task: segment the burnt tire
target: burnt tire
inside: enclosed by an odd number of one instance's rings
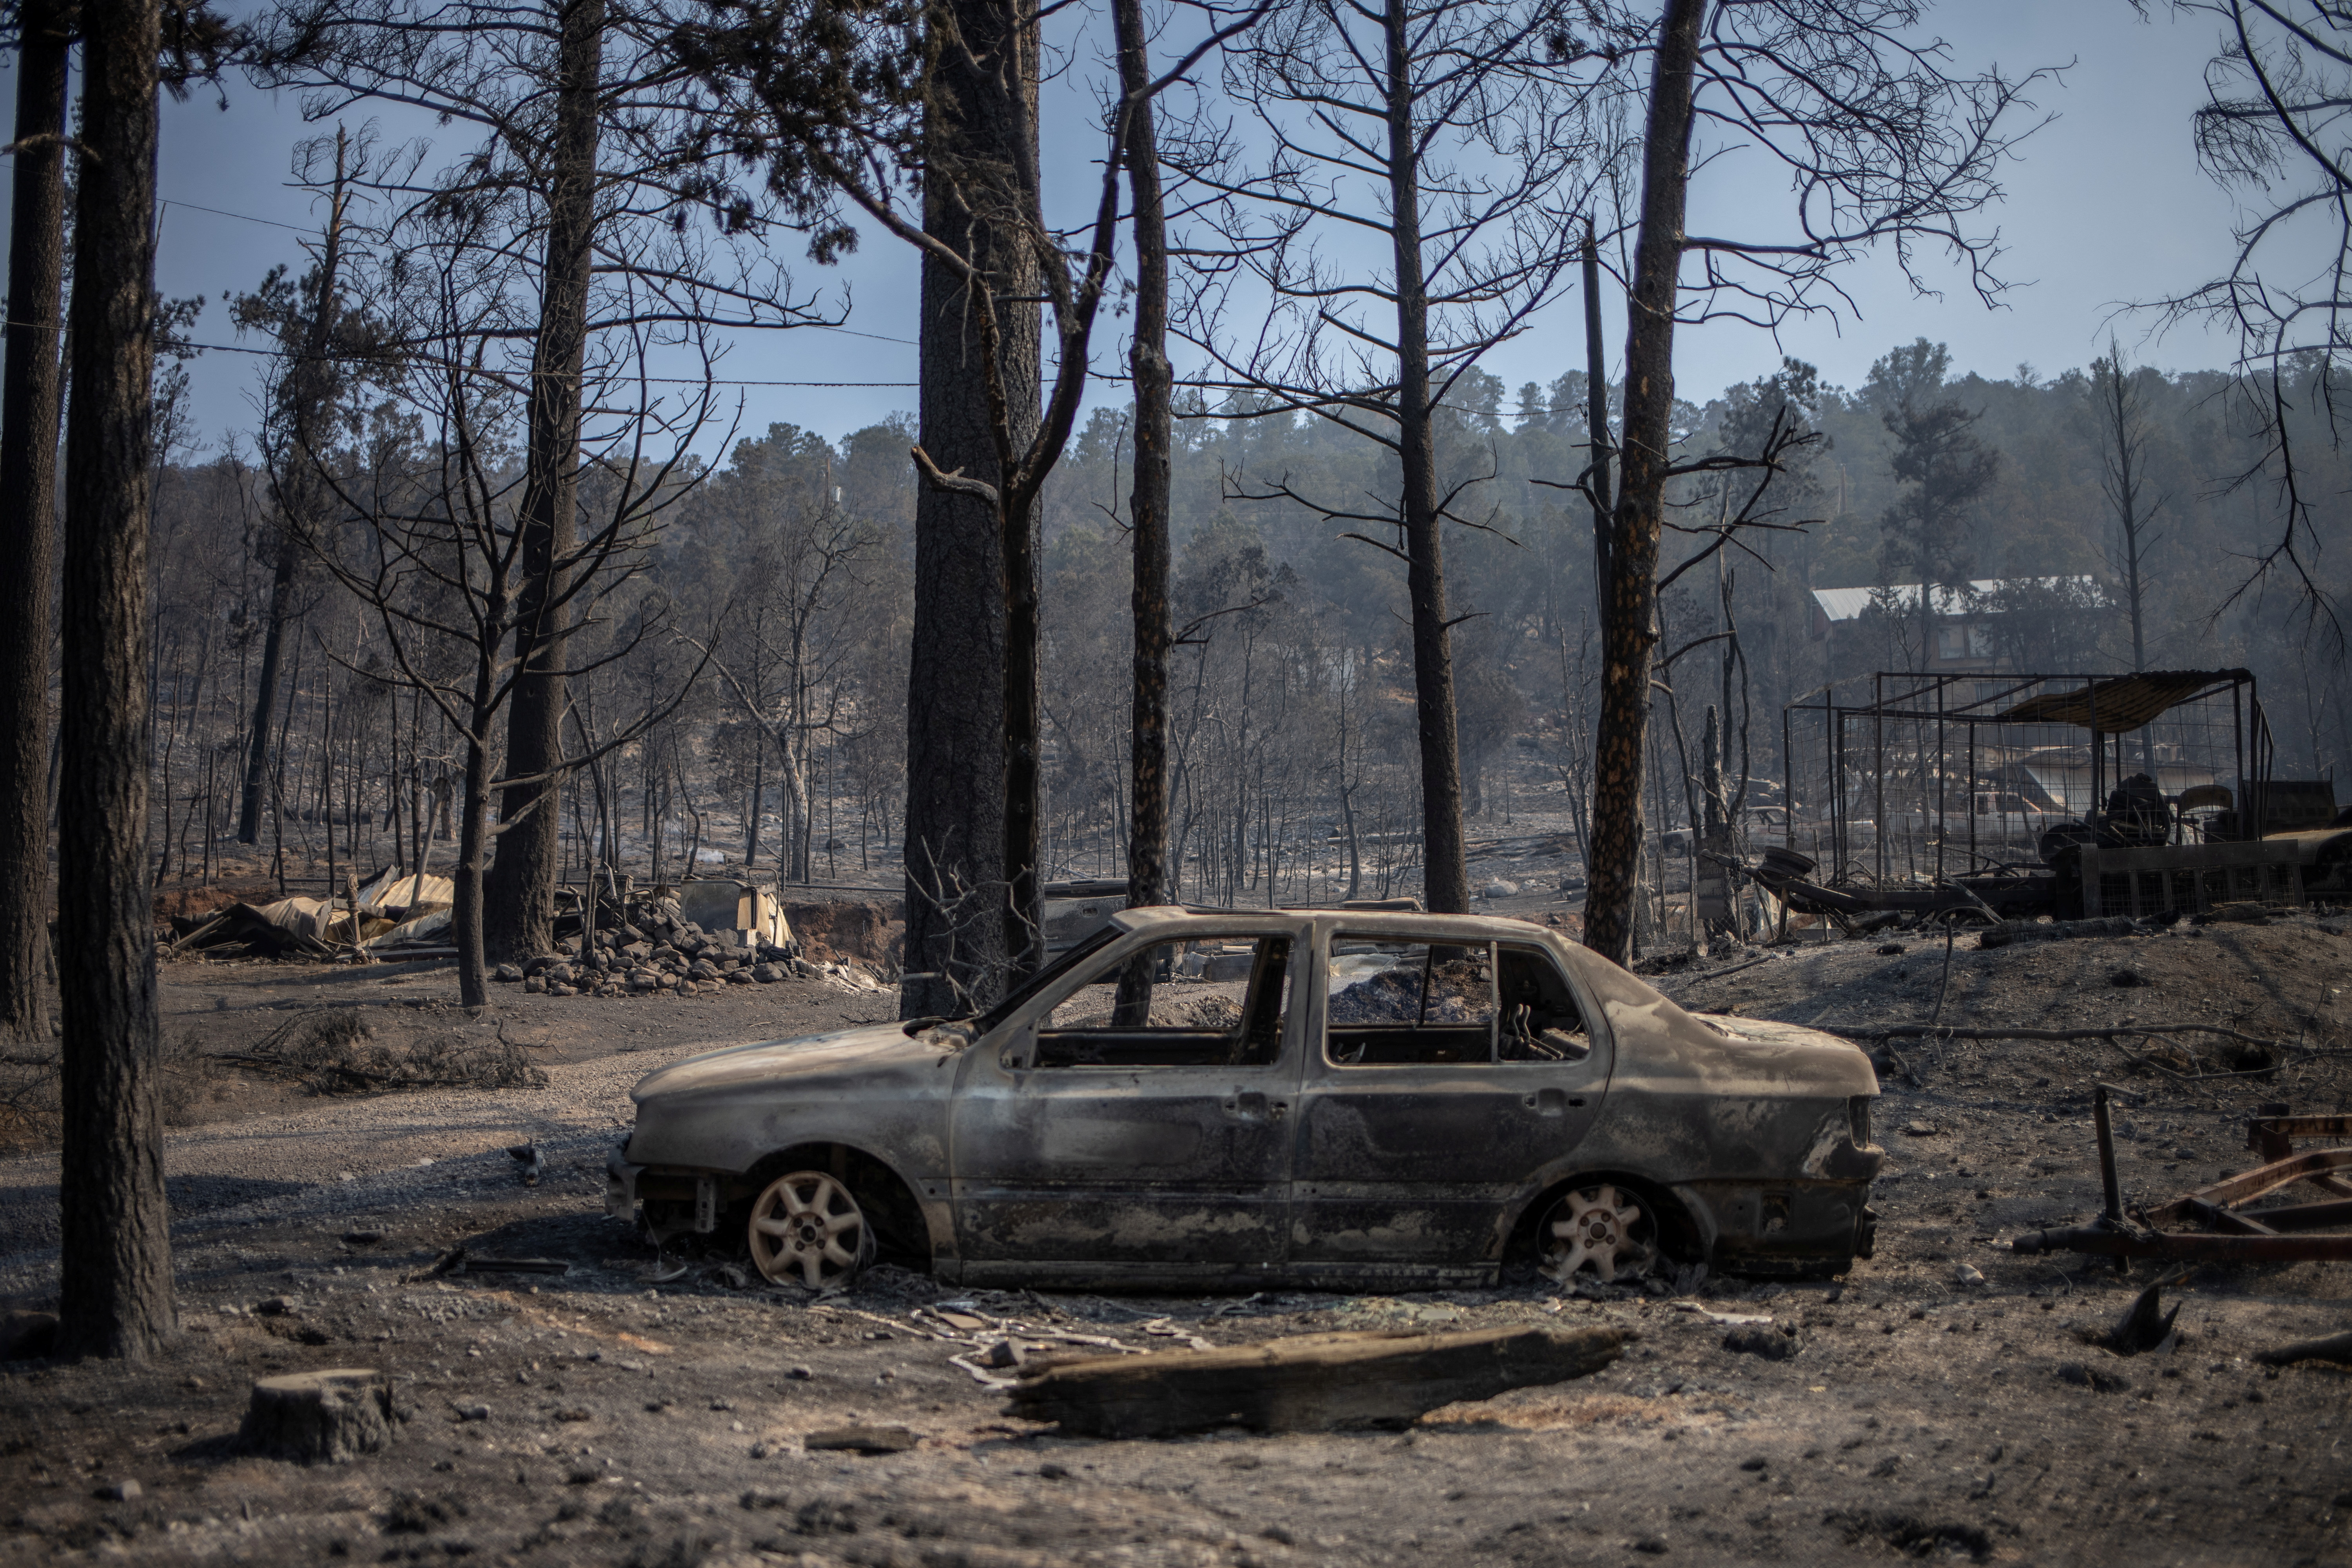
[[[1539,1222],[1537,1236],[1542,1274],[1566,1285],[1582,1273],[1602,1283],[1640,1278],[1660,1260],[1658,1217],[1651,1201],[1623,1184],[1605,1182],[1563,1192]]]
[[[826,1172],[803,1170],[778,1176],[752,1202],[746,1232],[751,1261],[765,1279],[814,1290],[840,1288],[853,1280],[871,1263],[877,1245],[873,1227],[846,1183]]]

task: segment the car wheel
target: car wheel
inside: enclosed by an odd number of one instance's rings
[[[748,1230],[749,1248],[756,1267],[766,1279],[819,1289],[845,1284],[863,1270],[873,1256],[874,1237],[863,1211],[845,1184],[829,1173],[803,1170],[781,1176],[765,1187],[752,1205]]]
[[[1611,1184],[1566,1192],[1548,1215],[1543,1226],[1543,1274],[1564,1284],[1587,1272],[1602,1283],[1642,1275],[1657,1258],[1655,1219],[1630,1191]]]

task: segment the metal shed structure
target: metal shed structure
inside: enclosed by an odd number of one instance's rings
[[[2056,875],[2060,904],[2079,904],[2081,913],[2142,913],[2249,898],[2300,898],[2292,848],[2259,842],[2301,808],[2292,791],[2273,792],[2272,736],[2251,671],[2233,668],[2105,674],[1874,674],[1867,701],[1839,701],[1832,687],[1784,710],[1783,753],[1790,771],[1783,846],[1825,868],[1830,885],[1891,887],[1978,878]]]

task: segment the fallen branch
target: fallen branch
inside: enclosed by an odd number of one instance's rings
[[[2320,1339],[2295,1342],[2255,1352],[2254,1359],[2259,1363],[2273,1365],[2285,1365],[2306,1360],[2321,1360],[2352,1364],[2352,1331]]]
[[[2278,1051],[2311,1056],[2347,1055],[2345,1050],[2293,1044],[2252,1036],[2225,1026],[2192,1024],[2162,1024],[2058,1030],[2024,1027],[1974,1028],[1924,1025],[1891,1026],[1881,1030],[1843,1032],[1848,1038],[1883,1042],[1894,1037],[1919,1037],[1958,1040],[2014,1039],[2055,1042],[2105,1040],[2188,1033],[2211,1034]]]

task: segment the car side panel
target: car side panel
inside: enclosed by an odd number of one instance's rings
[[[1867,1189],[1884,1156],[1854,1118],[1854,1102],[1876,1096],[1876,1079],[1860,1048],[1790,1026],[1745,1019],[1707,1020],[1687,1014],[1612,966],[1594,982],[1620,1048],[1607,1104],[1580,1152],[1580,1163],[1642,1176],[1675,1194],[1699,1233],[1696,1238],[1715,1267],[1743,1272],[1788,1273],[1839,1267],[1868,1246]]]
[[[1498,1266],[1507,1234],[1507,1216],[1526,1202],[1546,1173],[1571,1160],[1599,1116],[1609,1084],[1612,1054],[1605,1028],[1591,1023],[1591,1053],[1582,1061],[1348,1065],[1331,1062],[1324,1049],[1330,937],[1349,922],[1325,920],[1318,933],[1311,991],[1292,1212],[1291,1275],[1304,1282],[1320,1279],[1355,1284],[1365,1269],[1428,1268],[1490,1272]],[[1590,1023],[1595,998],[1578,987]]]

